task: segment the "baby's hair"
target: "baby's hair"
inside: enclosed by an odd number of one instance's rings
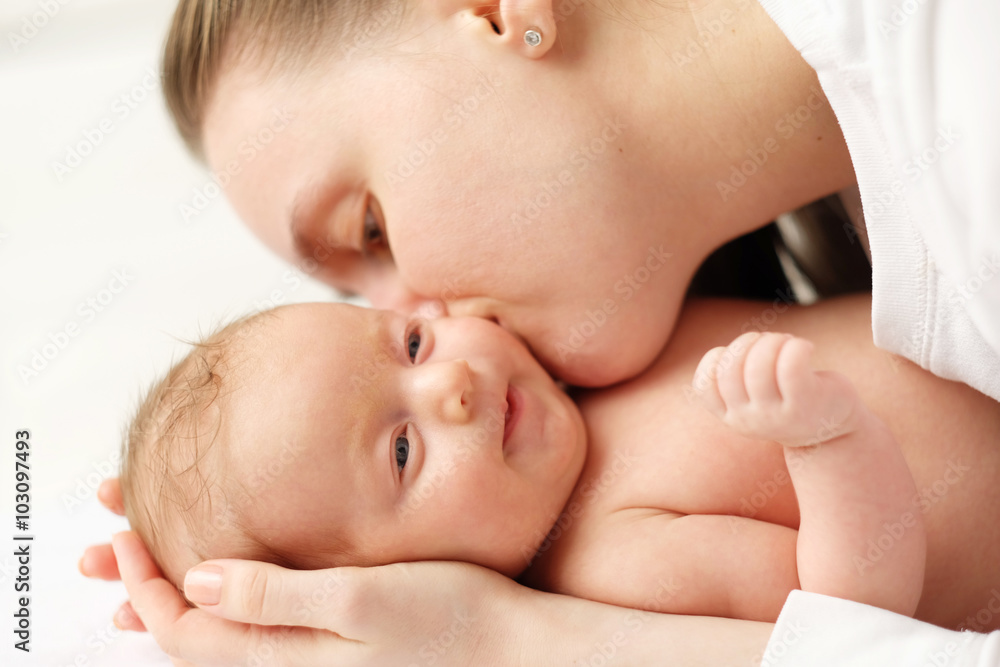
[[[282,66],[288,69],[308,65],[323,55],[329,55],[338,43],[346,55],[355,47],[365,44],[403,15],[405,3],[397,3],[390,13],[388,0],[180,0],[171,24],[164,49],[163,86],[167,106],[183,139],[195,155],[204,158],[202,134],[205,117],[220,71],[229,64],[252,56],[261,67]],[[355,40],[346,39],[347,32],[358,31]]]
[[[241,354],[240,341],[253,335],[255,325],[267,314],[259,313],[236,320],[201,342],[194,343],[191,352],[152,387],[141,402],[123,438],[120,481],[126,513],[132,528],[141,537],[167,578],[177,585],[187,568],[203,560],[221,556],[215,551],[222,536],[232,539],[246,534],[241,525],[238,504],[226,494],[232,486],[225,481],[227,447],[214,447],[221,425],[219,405],[234,388],[232,379],[236,365],[250,362],[250,356]],[[233,544],[233,553],[245,553],[247,557],[257,557],[252,542],[244,539],[242,544]]]
[[[202,561],[220,558],[253,559],[297,569],[316,569],[348,564],[365,564],[364,556],[350,547],[335,528],[322,533],[322,543],[305,553],[296,552],[269,534],[258,535],[248,527],[255,504],[264,490],[260,483],[238,478],[230,440],[235,403],[242,399],[242,392],[254,388],[248,380],[261,365],[264,354],[281,360],[280,347],[272,340],[263,340],[262,328],[282,309],[253,314],[234,321],[198,343],[193,343],[193,350],[147,392],[123,437],[120,481],[126,514],[132,528],[144,542],[166,578],[180,588],[186,570]]]

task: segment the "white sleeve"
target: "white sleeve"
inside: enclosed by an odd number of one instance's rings
[[[1000,632],[982,634],[970,631],[960,632],[948,630],[868,605],[797,590],[791,593],[780,615],[761,662],[761,667],[996,667],[1000,664]],[[980,615],[1000,613],[1000,599],[996,599],[995,610],[985,606]]]
[[[1000,21],[1000,3],[995,0],[881,0],[876,4],[883,9],[875,24],[880,34],[871,40],[878,83],[876,95],[898,173],[906,186],[906,195],[913,218],[939,270],[945,278],[935,296],[942,319],[950,312],[965,311],[995,356],[1000,356],[1000,121],[1000,40],[996,39]],[[953,347],[950,354],[967,354],[963,348]]]

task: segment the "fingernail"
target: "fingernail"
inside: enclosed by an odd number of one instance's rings
[[[188,571],[184,581],[184,595],[193,602],[204,605],[214,605],[219,603],[221,599],[222,575],[222,567],[215,565],[201,565]]]
[[[93,559],[91,556],[91,550],[88,548],[78,562],[78,570],[85,576],[91,577],[95,571]]]
[[[128,620],[125,613],[123,609],[119,609],[113,616],[113,622],[116,627],[121,630],[126,630],[126,623]]]

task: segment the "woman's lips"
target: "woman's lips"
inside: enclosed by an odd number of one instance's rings
[[[503,439],[503,445],[505,449],[509,439],[515,428],[523,410],[523,400],[521,394],[514,386],[510,385],[507,390],[506,398],[507,408],[505,416],[505,423]]]

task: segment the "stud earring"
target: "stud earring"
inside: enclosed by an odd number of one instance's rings
[[[537,47],[542,41],[541,31],[536,28],[529,28],[524,34],[524,42],[531,47]]]

